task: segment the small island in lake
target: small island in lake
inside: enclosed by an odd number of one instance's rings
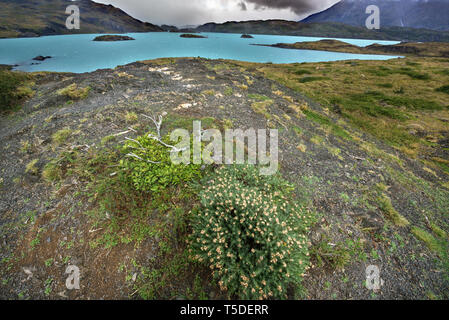
[[[251,35],[248,34],[244,34],[240,37],[243,38],[247,38],[245,39],[251,38],[255,38]]]
[[[95,41],[125,41],[136,40],[133,38],[128,36],[116,35],[102,35],[104,36],[99,36],[92,40]]]
[[[181,34],[180,37],[183,38],[206,38],[208,37],[200,35],[194,34]]]
[[[49,56],[44,56],[41,55],[37,56],[31,60],[38,61],[44,61],[48,59],[50,59],[53,57]]]

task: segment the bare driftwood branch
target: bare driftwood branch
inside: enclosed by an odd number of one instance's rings
[[[163,121],[163,117],[167,114],[164,112],[163,114],[158,116],[148,115],[143,114],[142,116],[152,121],[156,128],[157,135],[150,134],[149,132],[148,137],[156,141],[162,145],[170,150],[170,152],[180,152],[186,150],[186,148],[181,149],[174,146],[168,144],[162,141],[161,133],[161,129]],[[146,150],[142,144],[138,140],[127,137],[125,137],[125,140],[130,141],[136,144],[136,146],[129,145],[129,147],[140,151],[146,152]],[[153,161],[144,159],[136,154],[132,152],[127,154],[126,153],[126,157],[132,158],[152,164],[159,164],[160,162]],[[125,134],[131,132],[131,131],[136,132],[133,128],[128,128],[128,131],[122,132],[117,134],[116,136]]]
[[[186,148],[182,148],[180,149],[172,145],[170,145],[162,141],[161,132],[161,128],[163,121],[163,116],[167,114],[164,112],[163,114],[158,116],[156,120],[156,116],[154,116],[142,115],[142,116],[151,120],[154,124],[156,128],[157,134],[157,136],[156,136],[152,134],[148,134],[148,137],[153,139],[160,143],[162,145],[172,150],[169,152],[180,152],[186,150]]]
[[[161,162],[156,162],[144,159],[140,157],[133,153],[130,153],[125,156],[135,158],[137,159],[151,164],[158,164]]]

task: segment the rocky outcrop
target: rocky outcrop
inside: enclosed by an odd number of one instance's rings
[[[44,61],[53,57],[49,56],[42,56],[40,55],[36,57],[31,60],[38,61]]]

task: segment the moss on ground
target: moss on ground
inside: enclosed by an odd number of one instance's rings
[[[59,146],[65,143],[73,133],[72,130],[68,129],[61,129],[52,135],[52,141],[55,146]]]
[[[77,84],[75,83],[74,83],[56,92],[59,95],[65,96],[73,100],[81,100],[87,98],[88,95],[91,89],[89,86],[83,88],[79,88]]]
[[[258,101],[259,102],[254,102],[251,106],[254,111],[255,112],[261,114],[267,119],[272,119],[272,115],[270,113],[268,109],[273,103],[273,100],[269,99],[268,100]]]

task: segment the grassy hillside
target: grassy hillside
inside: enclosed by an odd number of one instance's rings
[[[447,141],[449,137],[449,66],[447,58],[424,58],[410,57],[405,59],[397,59],[386,61],[362,61],[256,66],[259,71],[269,78],[277,81],[299,92],[306,94],[326,107],[329,112],[337,114],[357,128],[378,138],[409,157],[418,159],[427,165],[430,171],[440,169],[449,174],[449,157]],[[238,63],[247,66],[246,63]]]
[[[92,33],[113,33],[136,32],[163,31],[160,28],[149,23],[144,23],[131,17],[121,10],[109,5],[99,4],[89,0],[81,0],[73,2],[66,0],[35,0],[31,1],[25,0],[0,0],[0,38],[17,37],[26,37],[61,34]],[[74,3],[79,6],[81,14],[80,30],[68,30],[65,25],[68,15],[65,14],[66,7]]]

